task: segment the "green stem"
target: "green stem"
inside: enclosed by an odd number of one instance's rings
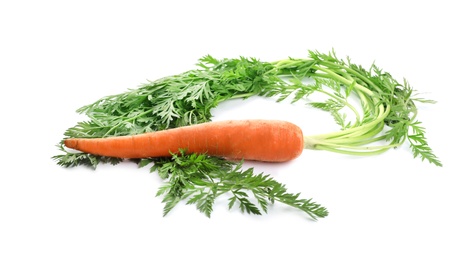
[[[319,139],[328,139],[341,137],[351,133],[365,129],[370,129],[372,128],[378,124],[384,121],[390,110],[390,106],[388,104],[385,111],[384,107],[380,104],[379,109],[378,117],[374,120],[366,124],[340,131],[328,133],[324,134],[314,135],[313,136]]]
[[[323,61],[322,63],[326,65],[328,67],[335,67],[335,66],[343,68],[348,74],[353,75],[354,75],[369,85],[373,88],[379,93],[383,92],[382,91],[380,88],[369,79],[366,77],[362,75],[355,70],[350,68],[350,67],[327,61]]]
[[[319,145],[318,145],[316,149],[320,150],[324,150],[337,153],[351,155],[362,156],[373,155],[377,155],[385,152],[391,148],[389,147],[378,147],[380,148],[366,147],[365,150],[371,149],[368,151],[364,151],[352,150],[338,149],[331,146]]]
[[[357,109],[351,104],[344,99],[343,99],[324,90],[321,89],[317,91],[324,94],[325,94],[341,103],[349,108],[355,115],[356,119],[355,126],[360,122],[361,118],[361,117]]]

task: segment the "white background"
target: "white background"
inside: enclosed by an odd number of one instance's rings
[[[1,107],[0,230],[0,259],[164,259],[253,259],[257,257],[284,259],[471,259],[469,140],[470,53],[469,26],[471,22],[466,1],[237,1],[70,1],[1,1],[0,6],[0,63]],[[306,151],[297,160],[284,164],[247,164],[287,185],[289,190],[312,198],[329,209],[330,215],[316,222],[309,220],[304,214],[278,204],[270,208],[269,214],[259,217],[226,210],[226,201],[219,201],[211,218],[207,218],[192,206],[180,205],[166,217],[162,217],[163,205],[155,193],[162,182],[158,176],[129,163],[112,166],[102,165],[95,171],[84,168],[65,169],[56,165],[50,158],[57,153],[56,144],[66,129],[82,119],[74,110],[103,96],[122,92],[147,81],[193,69],[198,58],[209,53],[218,58],[248,56],[270,61],[291,57],[306,58],[308,49],[327,52],[333,48],[340,57],[350,56],[354,62],[367,67],[373,62],[398,78],[406,78],[424,97],[437,100],[437,104],[419,106],[419,118],[427,130],[428,141],[445,166],[440,168],[413,158],[407,146],[378,156],[361,158],[345,156],[322,151]],[[215,119],[272,118],[293,120],[310,134],[321,133],[326,125],[332,124],[331,118],[303,106],[293,106],[262,99],[250,99],[243,102],[225,103],[214,111]]]

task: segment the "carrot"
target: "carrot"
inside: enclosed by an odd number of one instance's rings
[[[294,159],[302,153],[304,146],[304,137],[301,129],[294,124],[285,121],[273,120],[233,120],[229,121],[211,122],[130,136],[122,136],[102,138],[71,138],[64,141],[65,146],[69,148],[92,154],[111,157],[126,158],[168,157],[182,149],[189,153],[205,153],[209,155],[234,159],[238,159],[273,162],[282,162]]]

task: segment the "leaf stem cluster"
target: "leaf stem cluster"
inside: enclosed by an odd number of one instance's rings
[[[406,80],[401,84],[390,75],[373,64],[369,70],[350,62],[350,58],[345,61],[337,58],[334,51],[327,54],[311,51],[308,59],[289,59],[273,62],[274,68],[270,71],[279,76],[289,77],[291,84],[279,84],[270,92],[274,94],[281,94],[281,100],[287,98],[290,94],[294,95],[293,103],[314,93],[326,94],[327,98],[326,102],[312,102],[308,104],[314,107],[330,112],[337,123],[341,126],[341,130],[330,133],[311,135],[305,136],[305,148],[310,149],[320,149],[340,153],[354,155],[376,155],[402,145],[408,140],[414,157],[420,157],[438,166],[442,166],[441,162],[433,153],[425,137],[425,130],[416,119],[417,109],[415,102],[422,102],[433,103],[434,101],[416,98],[413,90]],[[315,82],[308,92],[300,85],[304,85],[300,79],[309,78]],[[354,122],[348,121],[347,113],[341,112],[344,108],[349,109],[355,116]],[[361,112],[352,104],[352,100],[359,100],[361,107]]]

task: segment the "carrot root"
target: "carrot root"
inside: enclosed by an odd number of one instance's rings
[[[304,146],[304,139],[302,131],[298,126],[289,122],[276,120],[233,120],[229,121],[211,122],[165,130],[137,135],[100,138],[73,138],[64,140],[65,147],[92,154],[111,157],[128,158],[170,157],[172,153],[177,153],[183,148],[189,153],[205,153],[209,155],[223,157],[231,159],[238,159],[273,162],[285,162],[296,158],[302,153]]]

